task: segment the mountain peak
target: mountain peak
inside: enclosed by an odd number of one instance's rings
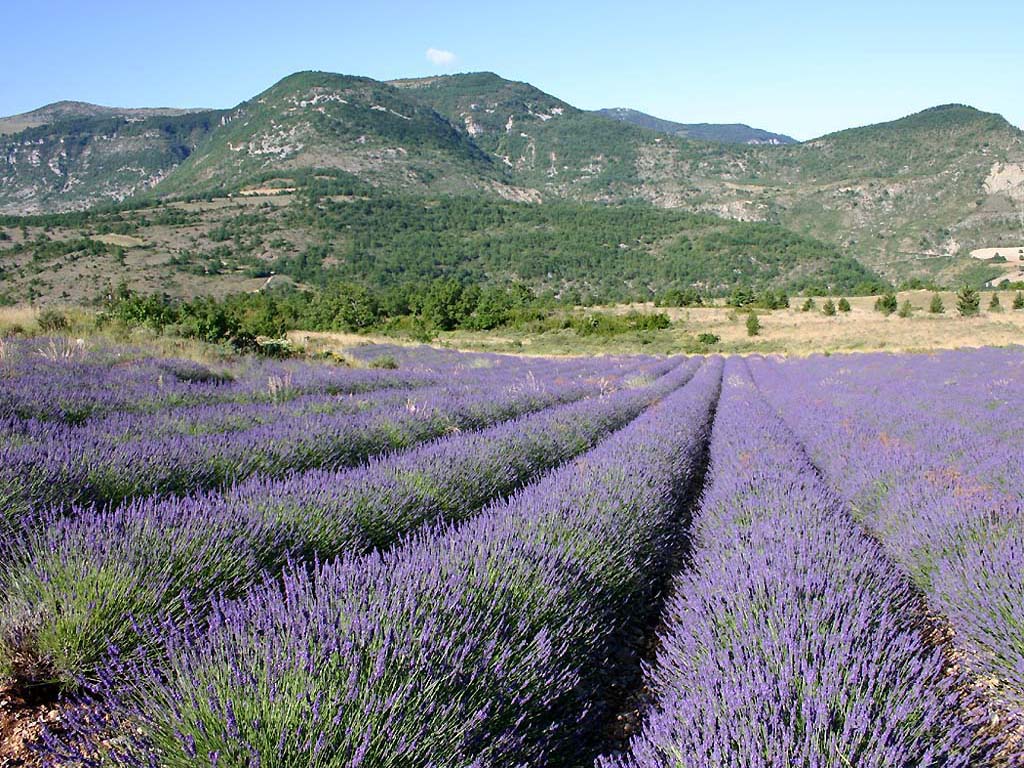
[[[597,110],[596,114],[610,119],[635,125],[661,133],[697,140],[731,144],[761,144],[776,145],[797,143],[792,137],[755,128],[742,123],[726,124],[699,123],[695,124],[685,124],[658,118],[634,109],[618,107]]]

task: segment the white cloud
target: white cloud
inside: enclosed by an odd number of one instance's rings
[[[447,66],[453,64],[456,60],[456,56],[453,52],[441,49],[431,48],[426,49],[426,57],[428,61],[437,66]]]

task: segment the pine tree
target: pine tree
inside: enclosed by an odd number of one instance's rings
[[[851,312],[851,306],[848,300],[843,296],[838,303],[838,310],[841,312]]]
[[[929,312],[933,314],[941,314],[945,312],[945,307],[941,295],[938,293],[933,293],[929,307]]]
[[[972,317],[978,315],[980,310],[980,295],[978,291],[969,286],[965,285],[957,294],[957,310],[962,317]]]
[[[897,311],[898,307],[898,303],[896,295],[890,291],[876,298],[875,309],[887,316]]]
[[[836,306],[832,299],[828,298],[823,306],[822,311],[824,315],[829,316],[834,316],[836,313]]]
[[[752,337],[759,335],[761,327],[757,313],[751,312],[748,316],[746,322],[747,335]]]
[[[989,310],[993,312],[1002,312],[1002,307],[998,293],[993,293],[990,302],[988,306]]]
[[[1024,293],[1018,291],[1015,295],[1012,305],[1013,310],[1020,310],[1024,309]]]
[[[905,300],[900,306],[898,312],[898,316],[901,318],[908,318],[912,316],[913,310],[912,304],[909,300]]]
[[[808,297],[802,306],[801,310],[804,312],[809,312],[815,307],[815,303],[812,297]]]

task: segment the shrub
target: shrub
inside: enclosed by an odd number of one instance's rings
[[[720,337],[712,333],[705,332],[697,335],[697,341],[702,344],[707,345],[712,345],[717,343],[720,341]]]
[[[805,301],[801,308],[801,311],[808,312],[814,309],[815,305],[814,298],[808,297]]]
[[[945,312],[944,304],[940,294],[934,293],[931,299],[929,307],[929,312],[933,314],[941,314]]]
[[[848,300],[844,297],[839,300],[838,305],[838,310],[841,312],[851,312],[851,306]]]
[[[884,315],[888,316],[899,310],[897,297],[891,292],[887,292],[877,298],[875,304],[875,310],[880,312]]]
[[[957,310],[962,317],[972,317],[978,315],[980,310],[980,295],[978,291],[969,286],[965,285],[957,294]]]
[[[828,298],[823,306],[822,311],[824,315],[829,316],[834,316],[836,313],[836,306],[832,299]]]
[[[1018,291],[1015,296],[1011,307],[1015,310],[1020,310],[1024,309],[1024,293]]]
[[[37,321],[40,328],[43,332],[50,333],[64,331],[69,328],[69,323],[67,318],[57,310],[48,309],[41,312],[38,317]]]
[[[746,324],[747,334],[752,337],[759,335],[761,328],[758,316],[757,314],[752,312],[747,316]]]
[[[990,301],[988,307],[990,311],[997,312],[1002,312],[1002,307],[998,293],[993,293]]]
[[[394,370],[398,368],[398,364],[395,358],[391,355],[383,355],[372,360],[369,365],[370,368]]]
[[[902,318],[908,318],[912,316],[913,310],[912,304],[909,300],[905,300],[900,306],[898,312],[898,316]]]

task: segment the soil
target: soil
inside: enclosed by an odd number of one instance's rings
[[[44,700],[26,699],[7,686],[0,686],[0,768],[36,768],[43,765],[38,749],[42,746],[41,737],[44,727],[52,727],[60,718],[61,711],[60,705],[49,696]]]

